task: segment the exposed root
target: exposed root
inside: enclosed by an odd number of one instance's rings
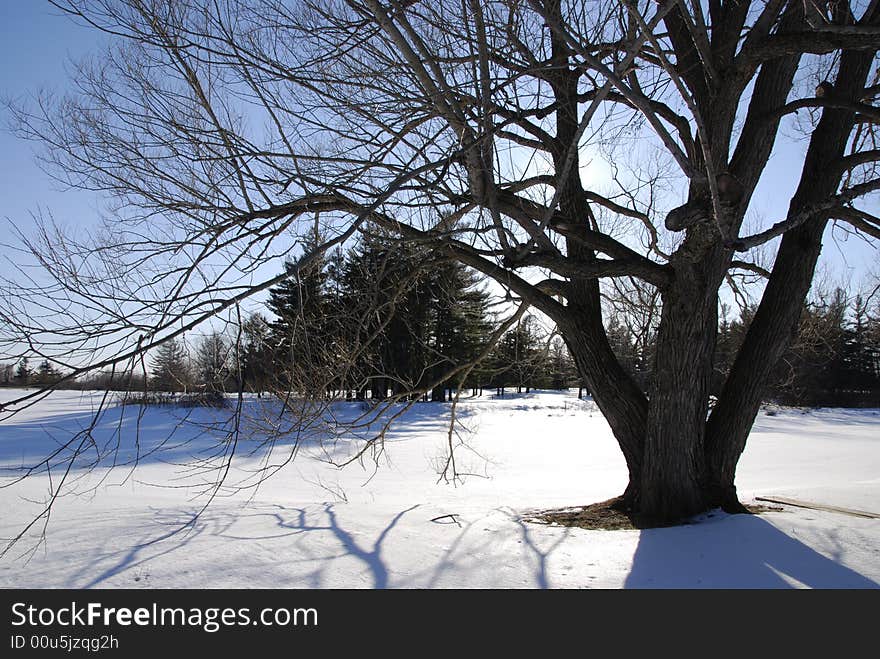
[[[685,520],[677,524],[657,523],[634,512],[626,505],[624,497],[616,497],[608,500],[584,506],[537,511],[530,514],[526,521],[545,524],[558,524],[564,526],[595,530],[622,530],[643,529],[685,525],[692,522]],[[725,512],[733,514],[758,514],[771,511],[780,511],[782,508],[759,505],[744,505],[738,502],[739,506],[735,512],[724,509]]]

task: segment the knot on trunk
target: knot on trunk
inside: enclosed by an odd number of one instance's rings
[[[666,228],[671,231],[681,231],[695,225],[709,220],[711,216],[711,211],[707,199],[695,199],[671,210],[667,215],[664,223]]]
[[[684,204],[669,211],[665,219],[665,227],[671,231],[680,231],[701,223],[710,221],[712,217],[712,206],[707,187],[699,194],[694,195]],[[721,172],[716,177],[716,187],[721,205],[730,208],[734,207],[740,203],[744,194],[744,187],[738,178],[728,172]]]

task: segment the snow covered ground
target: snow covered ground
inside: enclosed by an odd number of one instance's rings
[[[529,509],[589,504],[620,494],[627,482],[624,462],[604,420],[592,404],[567,393],[543,393],[464,399],[458,407],[465,446],[455,451],[459,471],[472,473],[454,486],[437,477],[446,451],[450,404],[420,403],[402,417],[389,436],[377,471],[370,461],[337,470],[316,443],[304,442],[298,456],[257,489],[223,493],[184,532],[179,529],[202,507],[201,482],[214,475],[183,465],[216,444],[218,410],[197,409],[181,424],[184,409],[113,407],[102,415],[83,447],[83,461],[121,442],[114,469],[74,469],[68,478],[78,494],[56,500],[44,543],[28,561],[18,556],[34,542],[28,537],[0,561],[0,587],[264,588],[788,588],[880,588],[880,520],[792,507],[759,516],[709,515],[687,526],[639,531],[592,531],[525,523]],[[739,467],[738,486],[742,499],[775,495],[880,513],[880,410],[783,410],[759,417]],[[20,468],[89,424],[100,393],[61,392],[0,425],[0,468]],[[0,537],[13,537],[46,500],[49,480],[45,473],[0,490]],[[265,454],[245,455],[257,438],[242,437],[227,483],[244,483]],[[362,444],[344,439],[332,447],[332,456],[340,460]],[[289,439],[276,444],[272,459],[280,463],[290,449]],[[267,403],[250,399],[246,409],[255,416]],[[140,455],[136,469],[122,463],[132,460],[137,435]],[[338,414],[353,416],[357,404],[339,404]],[[16,392],[4,390],[0,399],[9,400]],[[52,469],[54,483],[62,474]]]

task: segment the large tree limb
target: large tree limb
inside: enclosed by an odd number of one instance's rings
[[[864,103],[853,102],[847,99],[832,97],[805,98],[792,101],[767,114],[766,120],[774,120],[801,109],[810,107],[819,108],[833,108],[851,110],[857,118],[860,116],[867,117],[876,122],[880,122],[880,108]]]
[[[853,208],[844,208],[834,212],[833,217],[846,222],[858,230],[875,238],[880,239],[880,218],[865,211]]]
[[[831,53],[841,49],[856,51],[869,51],[876,50],[880,44],[880,27],[870,26],[848,26],[830,30],[795,31],[772,35],[762,43],[740,53],[736,60],[736,66],[753,66],[778,57],[809,53],[818,55]]]
[[[505,260],[505,266],[518,268],[523,267],[539,267],[548,269],[557,274],[576,280],[587,280],[608,277],[613,278],[631,276],[640,278],[662,289],[671,282],[672,274],[662,266],[656,264],[646,265],[643,258],[635,259],[600,259],[580,260],[571,256],[562,257],[557,254],[544,254],[539,251],[515,256]]]
[[[847,208],[845,204],[863,195],[880,189],[880,179],[876,179],[845,188],[839,193],[828,198],[805,206],[799,211],[776,223],[766,230],[753,235],[728,242],[727,246],[737,251],[742,252],[767,242],[811,220],[818,219],[825,219],[842,214],[851,215],[852,209]]]

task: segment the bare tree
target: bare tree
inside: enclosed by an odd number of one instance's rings
[[[445,257],[454,258],[498,282],[512,299],[552,318],[619,443],[630,472],[621,505],[661,524],[716,506],[738,512],[735,470],[771,371],[794,333],[829,221],[840,222],[867,236],[880,237],[880,221],[861,201],[878,190],[877,106],[880,5],[877,0],[639,1],[500,0],[494,3],[403,0],[224,0],[52,0],[57,7],[116,38],[108,56],[77,68],[77,95],[61,99],[46,97],[16,112],[18,132],[45,145],[45,165],[70,185],[104,192],[116,203],[98,240],[83,242],[48,221],[25,244],[43,266],[49,283],[17,286],[2,310],[7,346],[33,345],[72,372],[126,362],[289,277],[370,224]],[[661,297],[652,378],[647,395],[622,368],[610,346],[603,323],[600,279],[637,278]],[[720,291],[733,270],[769,274],[757,312],[713,409],[708,409]],[[741,230],[758,181],[777,164],[769,160],[778,136],[799,111],[807,149],[786,216],[746,236]],[[612,181],[594,185],[585,164],[603,154],[613,160]],[[748,260],[752,249],[779,239],[770,273]],[[291,271],[258,280],[268,259],[293,256]],[[13,411],[32,400],[26,397],[6,406]]]

